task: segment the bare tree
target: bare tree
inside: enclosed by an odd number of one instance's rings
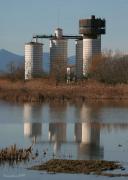
[[[102,56],[97,59],[94,60],[91,67],[90,68],[90,76],[95,79],[102,82],[107,83],[115,84],[118,83],[128,83],[128,56],[124,55],[123,55],[118,52],[113,55],[111,54],[106,55],[106,54]]]
[[[13,80],[24,79],[24,64],[17,65],[14,61],[12,61],[8,63],[7,66],[8,71],[6,75],[6,77]]]

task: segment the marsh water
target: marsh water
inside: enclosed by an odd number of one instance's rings
[[[97,179],[108,179],[108,177],[98,177],[94,175],[85,175],[81,174],[77,175],[69,174],[58,174],[52,175],[45,172],[31,171],[26,168],[36,164],[39,164],[53,158],[70,159],[96,159],[113,160],[120,161],[126,168],[125,172],[128,172],[128,105],[120,105],[120,103],[111,103],[107,104],[92,102],[94,103],[71,103],[67,102],[63,103],[55,103],[33,104],[26,103],[24,104],[16,104],[0,101],[0,148],[7,147],[15,143],[18,147],[26,148],[33,144],[33,153],[36,153],[38,151],[39,156],[33,160],[22,163],[15,164],[11,165],[7,163],[0,165],[0,180],[9,178],[32,179],[47,179],[66,179]],[[114,179],[120,179],[119,177]],[[46,153],[44,156],[44,151]]]

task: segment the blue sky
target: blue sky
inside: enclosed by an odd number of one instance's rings
[[[78,34],[78,23],[80,18],[84,18],[89,17],[93,14],[99,17],[106,19],[106,33],[108,34],[102,36],[102,49],[107,49],[120,50],[124,52],[124,53],[128,53],[128,19],[127,21],[128,15],[128,0],[0,0],[0,49],[3,48],[18,54],[24,54],[24,43],[30,41],[34,34],[51,34],[58,25],[63,29],[65,34]],[[74,41],[69,41],[69,55],[74,54]],[[49,51],[49,41],[44,41],[45,45],[44,47],[44,51]]]

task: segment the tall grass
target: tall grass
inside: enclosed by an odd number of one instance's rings
[[[96,58],[92,61],[92,64],[89,69],[89,75],[88,79],[83,79],[76,82],[71,82],[73,83],[66,85],[65,81],[61,81],[56,78],[56,75],[52,76],[45,76],[41,78],[36,78],[32,80],[28,81],[24,81],[24,68],[17,69],[9,74],[0,77],[0,98],[5,100],[23,102],[39,102],[55,100],[80,100],[84,101],[89,99],[111,100],[109,99],[120,100],[118,99],[124,100],[128,100],[128,56],[124,56],[119,54],[115,54],[114,57],[111,53],[109,54],[98,57],[94,57]]]
[[[84,101],[90,99],[96,100],[99,99],[105,100],[106,99],[124,99],[128,99],[128,85],[124,84],[118,84],[114,86],[112,85],[108,85],[98,82],[94,80],[88,80],[73,84],[72,85],[60,84],[57,87],[55,82],[51,82],[49,78],[39,78],[41,79],[36,79],[29,81],[26,82],[22,81],[15,81],[13,82],[9,80],[4,79],[0,79],[0,98],[5,100],[21,102],[39,102],[55,100],[63,100],[61,101],[68,100],[80,100]]]

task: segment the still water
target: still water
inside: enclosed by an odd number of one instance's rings
[[[70,175],[62,174],[50,175],[46,173],[34,171],[27,170],[26,168],[34,164],[38,164],[46,161],[49,159],[55,158],[78,159],[100,159],[121,161],[126,167],[126,172],[128,172],[128,161],[127,157],[128,153],[128,106],[121,106],[114,104],[104,105],[99,103],[83,104],[60,103],[32,104],[27,103],[22,105],[9,103],[5,102],[0,102],[0,149],[10,145],[15,144],[19,147],[29,147],[34,142],[33,151],[39,151],[39,157],[35,160],[10,167],[8,164],[0,165],[0,180],[9,178],[32,179],[38,178],[39,179],[45,178],[50,179],[66,179],[64,178],[73,179],[79,179],[77,178],[86,179],[109,179],[106,177],[96,177],[92,175],[87,176],[85,175]],[[47,152],[46,156],[42,156],[44,151]],[[114,179],[120,179],[119,177]]]

